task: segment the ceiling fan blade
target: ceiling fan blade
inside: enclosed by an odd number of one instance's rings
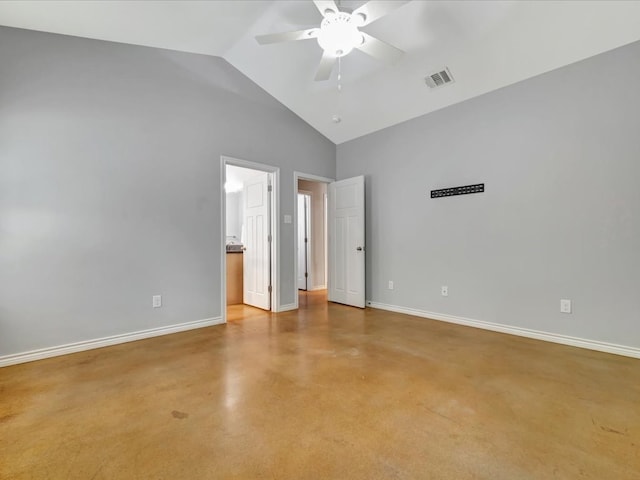
[[[258,43],[262,45],[274,43],[303,40],[316,38],[319,31],[320,30],[316,28],[309,29],[289,32],[261,35],[255,37]]]
[[[364,15],[364,22],[361,26],[367,25],[375,21],[384,16],[408,2],[407,0],[372,0],[353,11],[353,15]]]
[[[320,81],[327,80],[331,77],[332,70],[336,60],[336,57],[325,52],[324,52],[322,57],[315,77],[315,81]]]
[[[314,3],[322,15],[325,16],[325,11],[328,9],[334,11],[336,14],[339,10],[334,0],[313,0]]]
[[[367,54],[377,59],[389,64],[394,64],[404,55],[404,51],[403,51],[372,36],[364,32],[360,31],[363,36],[364,40],[362,44],[355,47]]]

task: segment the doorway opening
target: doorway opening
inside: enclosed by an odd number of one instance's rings
[[[297,279],[298,289],[305,291],[310,290],[311,282],[310,271],[312,267],[312,258],[311,219],[311,206],[312,192],[300,190],[299,188],[297,196],[298,205],[297,232],[298,241],[297,245],[298,259]]]
[[[298,291],[296,298],[296,308],[306,303],[312,292],[319,292],[312,298],[326,298],[326,294],[328,274],[327,202],[328,184],[334,180],[326,178],[294,172],[294,183],[296,198],[294,203],[295,261],[296,283]]]
[[[277,289],[278,281],[277,256],[278,252],[277,205],[277,190],[279,169],[270,166],[222,156],[221,163],[222,221],[222,254],[221,297],[223,304],[223,320],[227,320],[229,307],[237,306],[245,308],[251,307],[269,311],[278,311]]]

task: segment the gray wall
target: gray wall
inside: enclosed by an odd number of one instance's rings
[[[339,179],[366,174],[367,216],[367,298],[377,302],[636,347],[640,347],[640,175],[640,43],[635,43],[338,146],[337,167]],[[430,189],[485,182],[487,193],[431,200]],[[572,299],[574,314],[559,313],[560,298]],[[449,298],[440,296],[440,285],[449,285]],[[388,279],[395,282],[395,290],[387,290]],[[424,95],[438,95],[426,89]]]
[[[220,316],[220,155],[226,155],[281,167],[281,214],[293,214],[293,170],[300,170],[328,177],[335,177],[335,146],[228,64],[224,59],[0,27],[0,355]],[[293,303],[295,292],[292,224],[281,225],[281,304]],[[151,295],[163,294],[164,307],[151,309]]]

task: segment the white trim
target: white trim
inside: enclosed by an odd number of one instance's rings
[[[273,166],[222,155],[220,158],[221,162],[220,182],[221,206],[221,301],[222,309],[221,316],[225,324],[227,320],[226,309],[226,193],[224,187],[226,180],[226,164],[266,172],[272,174],[272,194],[271,229],[272,238],[271,249],[271,269],[272,277],[271,312],[280,312],[280,297],[279,293],[280,281],[279,257],[280,211],[280,169]]]
[[[318,285],[320,286],[315,286],[307,290],[312,291],[326,290],[327,288],[327,286],[325,285]]]
[[[452,323],[477,328],[561,344],[609,353],[636,358],[640,358],[640,348],[631,347],[575,337],[512,326],[461,317],[386,304],[370,301],[365,302],[368,307]]]
[[[293,252],[294,258],[294,270],[295,274],[294,289],[294,309],[299,309],[299,304],[297,278],[298,267],[297,250],[298,246],[297,235],[297,223],[298,217],[297,206],[298,180],[304,180],[328,184],[333,183],[335,179],[320,176],[312,174],[303,173],[298,171],[293,171],[293,178],[294,208],[293,214],[294,244]],[[325,254],[325,266],[328,260]],[[325,279],[327,278],[327,274],[325,272]],[[325,247],[326,245],[326,238],[325,240]],[[325,236],[326,234],[326,228],[325,230]]]
[[[327,177],[320,176],[312,174],[309,174],[297,171],[294,171],[294,176],[295,182],[294,184],[297,192],[298,185],[297,180],[299,179],[304,180],[321,183],[331,183],[335,182],[335,179]]]
[[[294,310],[298,309],[298,306],[294,303],[290,303],[292,304],[281,305],[279,311],[280,312],[282,312]]]
[[[216,325],[224,323],[222,317],[215,317],[206,319],[139,331],[62,345],[8,355],[0,357],[0,367],[29,362],[62,355],[110,346],[175,333],[195,329]]]
[[[324,265],[324,284],[321,286],[328,290],[328,280],[329,276],[328,261],[328,241],[329,243],[328,234],[328,185],[323,196],[323,226],[324,236],[323,240],[324,246],[324,256],[325,260]]]
[[[220,187],[221,209],[220,221],[221,240],[221,264],[220,277],[221,295],[220,299],[221,311],[221,317],[224,323],[227,323],[226,278],[227,267],[226,256],[226,192],[225,188],[226,178],[226,162],[225,157],[222,156],[220,166]]]

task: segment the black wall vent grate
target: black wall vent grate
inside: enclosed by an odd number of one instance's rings
[[[478,193],[484,192],[484,183],[478,184],[455,187],[441,189],[435,190],[431,190],[431,198],[436,198]]]

